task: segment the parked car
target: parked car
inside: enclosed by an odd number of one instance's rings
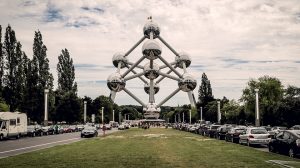
[[[118,127],[118,130],[124,130],[125,129],[125,125],[124,124],[120,124]]]
[[[247,144],[248,146],[255,145],[266,145],[270,142],[271,138],[270,134],[269,134],[265,128],[261,127],[250,127],[246,129],[246,131],[239,135],[239,143],[242,144]]]
[[[226,141],[229,141],[233,143],[238,143],[239,141],[239,135],[245,131],[246,129],[246,127],[241,127],[237,126],[239,127],[234,127],[232,128],[226,133],[225,138]]]
[[[208,129],[204,132],[204,135],[208,136],[212,138],[215,137],[217,129],[222,125],[218,125],[214,124],[212,125],[210,125]]]
[[[287,127],[279,126],[276,126],[272,127],[270,131],[267,132],[272,136],[270,137],[275,137],[278,133],[284,130],[287,130]]]
[[[82,131],[84,129],[84,125],[77,125],[78,131]]]
[[[27,135],[33,137],[38,136],[42,136],[43,134],[43,130],[42,132],[41,126],[37,125],[30,125],[28,126],[27,127]]]
[[[64,132],[63,126],[59,125],[55,125],[53,126],[55,134],[63,134]]]
[[[215,137],[220,140],[225,140],[225,137],[226,133],[233,127],[230,125],[224,125],[220,126],[219,128],[217,128],[216,132]]]
[[[98,133],[96,127],[85,127],[81,132],[81,136],[82,138],[87,137],[97,137],[98,135]]]
[[[291,127],[290,130],[300,130],[300,125],[295,125]]]
[[[70,125],[69,128],[71,132],[78,132],[78,129],[76,125]]]
[[[45,135],[49,135],[54,134],[54,130],[53,127],[49,126],[44,126],[42,127],[41,128],[44,136]]]
[[[26,135],[27,131],[27,116],[25,113],[15,112],[0,112],[0,140],[7,138],[15,137],[17,139],[21,137],[22,136]]]
[[[288,154],[291,157],[295,157],[298,155],[300,155],[300,130],[287,130],[280,132],[275,138],[271,140],[268,146],[270,152],[276,152],[284,154]]]
[[[109,124],[105,124],[106,131],[107,130],[111,130],[111,125]]]

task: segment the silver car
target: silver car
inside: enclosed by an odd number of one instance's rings
[[[239,135],[239,143],[242,144],[247,144],[248,146],[255,145],[266,145],[270,142],[271,138],[270,134],[269,134],[265,128],[261,127],[249,127],[251,128],[247,128],[246,131]]]

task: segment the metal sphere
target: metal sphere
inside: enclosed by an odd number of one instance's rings
[[[187,53],[183,52],[182,52],[178,54],[180,55],[175,57],[176,64],[179,68],[183,69],[183,63],[185,63],[186,67],[189,67],[191,63],[191,59],[189,55]]]
[[[121,68],[122,68],[126,67],[127,61],[128,61],[126,57],[125,58],[124,53],[118,53],[114,54],[114,55],[112,59],[113,65],[117,68],[118,68],[118,64],[121,63]]]
[[[155,63],[153,61],[153,66],[151,69],[150,64],[151,63],[147,63],[144,67],[144,69],[145,77],[149,79],[156,79],[159,75],[159,66]]]
[[[160,29],[157,23],[150,21],[151,22],[147,22],[144,26],[143,30],[144,34],[147,38],[150,38],[150,32],[153,32],[153,38],[157,38],[155,37],[159,36],[160,32]]]
[[[147,106],[143,108],[144,113],[144,117],[147,119],[157,119],[159,118],[159,114],[161,110],[160,108],[156,107],[156,104],[154,103],[150,103],[148,104],[147,105]]]
[[[159,44],[159,43],[154,40],[149,40],[145,42],[142,47],[142,51],[143,55],[147,58],[151,60],[157,59],[159,55],[160,56],[162,52],[162,50]]]
[[[126,84],[126,83],[119,73],[114,73],[110,75],[107,80],[107,85],[110,90],[117,92],[122,91]]]
[[[187,73],[185,73],[184,75],[183,73],[183,77],[178,83],[178,85],[181,90],[185,92],[187,92],[191,91],[195,89],[197,85],[197,81],[195,80],[193,76]]]
[[[145,84],[144,86],[144,90],[148,95],[150,92],[150,85],[149,84]],[[154,94],[158,93],[158,92],[160,88],[158,84],[154,84]]]

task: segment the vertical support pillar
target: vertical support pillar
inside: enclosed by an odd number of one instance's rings
[[[45,100],[45,104],[44,119],[44,125],[47,126],[48,124],[48,97],[49,89],[45,89],[44,92]]]
[[[200,107],[200,119],[201,123],[203,119],[203,114],[202,107]]]
[[[104,124],[104,107],[101,108],[102,112],[101,110],[102,121],[103,126]]]
[[[258,93],[259,89],[255,89],[256,101],[256,106],[255,111],[256,115],[255,113],[256,118],[255,122],[255,126],[259,127],[260,125],[260,121],[259,106],[259,100]]]
[[[115,120],[115,111],[113,109],[113,123]]]
[[[185,118],[184,113],[183,111],[183,117],[182,122],[185,122]]]
[[[119,112],[119,124],[121,124],[121,116],[122,118],[121,112]]]
[[[87,101],[84,101],[84,123],[86,123],[86,119],[87,111]]]
[[[190,108],[189,113],[189,122],[191,125],[191,112],[192,110]]]
[[[220,105],[220,101],[217,101],[218,108],[217,106],[218,110],[218,123],[221,124],[221,118]]]

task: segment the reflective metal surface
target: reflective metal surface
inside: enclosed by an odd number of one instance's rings
[[[122,91],[126,84],[123,78],[120,77],[122,76],[118,73],[114,73],[110,75],[107,80],[107,85],[110,90],[117,92]]]
[[[150,64],[151,63],[147,63],[144,67],[144,69],[145,77],[149,79],[156,79],[159,75],[158,70],[159,72],[159,66],[155,63],[153,63],[153,67],[151,69]]]
[[[159,43],[154,40],[149,40],[145,42],[142,47],[142,51],[143,55],[145,55],[147,59],[153,60],[157,58],[158,58],[159,54],[160,56],[162,52],[162,50],[159,44]]]
[[[125,57],[123,53],[118,53],[114,54],[114,55],[112,59],[113,64],[117,69],[118,67],[118,63],[121,63],[121,67],[119,68],[123,68],[126,67],[127,61],[128,61],[126,57]]]
[[[187,92],[191,91],[195,89],[197,85],[197,82],[193,76],[187,73],[186,73],[184,74],[183,75],[183,79],[181,79],[178,83],[179,88],[183,91],[186,92]]]

